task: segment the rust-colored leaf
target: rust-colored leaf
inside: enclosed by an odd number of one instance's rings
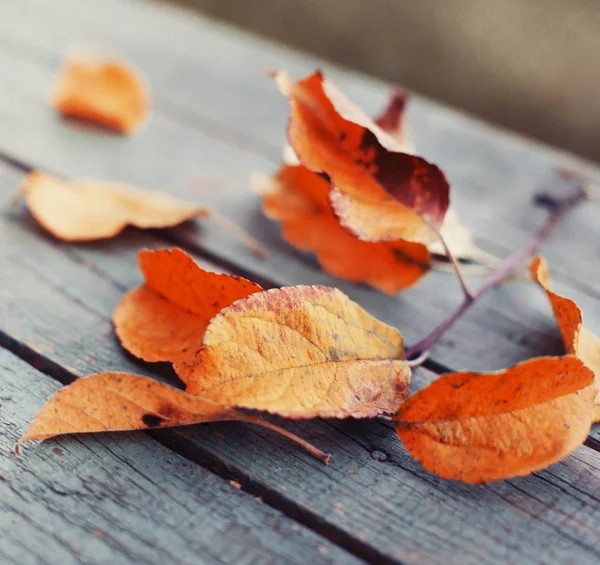
[[[178,362],[191,361],[201,345],[204,334],[210,320],[225,307],[237,300],[263,290],[260,286],[240,277],[209,272],[199,267],[192,258],[180,249],[152,251],[146,250],[139,251],[139,264],[145,280],[144,284],[126,293],[113,315],[115,330],[124,348],[137,357],[153,362],[163,361]]]
[[[140,74],[122,61],[114,60],[105,60],[89,57],[76,56],[68,58],[58,76],[52,94],[52,105],[63,115],[89,121],[124,134],[128,134],[139,128],[146,120],[149,109],[149,101],[148,88]]]
[[[361,241],[342,228],[331,210],[328,200],[329,184],[325,180],[301,165],[296,166],[284,164],[274,179],[261,179],[259,189],[263,196],[263,209],[266,216],[282,222],[282,236],[289,243],[299,249],[315,253],[323,269],[333,275],[355,282],[365,282],[386,293],[393,294],[414,285],[429,269],[429,253],[423,244],[405,241],[383,242],[376,243]]]
[[[600,421],[600,338],[582,326],[582,314],[580,308],[575,302],[552,291],[550,287],[546,263],[543,257],[537,255],[531,263],[530,268],[532,279],[544,289],[549,300],[558,326],[561,332],[567,353],[577,355],[596,375],[596,386],[599,390],[593,406],[593,422]]]
[[[374,120],[375,124],[391,136],[406,153],[413,153],[413,145],[408,134],[408,129],[405,125],[405,112],[407,103],[409,98],[407,92],[400,87],[396,87],[386,107],[380,115]]]
[[[191,364],[177,364],[176,369],[190,393],[208,398],[225,405],[264,410],[291,418],[332,417],[370,417],[385,412],[394,412],[408,392],[410,369],[404,359],[404,346],[401,334],[395,329],[375,319],[337,289],[318,286],[298,286],[267,291],[250,296],[225,309],[212,320],[203,339],[204,346]]]
[[[223,407],[210,400],[198,397],[143,376],[120,372],[106,372],[82,378],[63,388],[45,404],[16,446],[17,453],[21,444],[29,441],[46,439],[65,434],[143,430],[230,420],[249,422],[275,431],[298,443],[312,455],[326,463],[330,457],[291,433],[258,417],[247,415],[232,409]]]
[[[407,449],[425,468],[442,477],[472,483],[479,483],[498,480],[539,470],[567,455],[585,440],[591,425],[591,410],[596,392],[593,373],[575,355],[561,357],[544,357],[526,361],[506,370],[484,374],[466,372],[446,374],[402,404],[394,418],[397,431]]]
[[[46,403],[24,435],[20,438],[19,444],[30,440],[41,440],[63,434],[134,430],[167,427],[204,422],[237,419],[235,410],[225,408],[212,401],[194,396],[149,378],[122,372],[106,372],[82,378],[63,388]]]
[[[312,171],[326,175],[331,184],[329,198],[333,209],[343,226],[365,241],[404,240],[428,243],[437,238],[431,228],[440,229],[449,203],[449,186],[441,170],[419,157],[405,152],[406,148],[372,121],[369,117],[352,104],[317,72],[298,82],[292,81],[282,72],[273,75],[280,89],[292,101],[288,129],[288,139],[300,162]]]
[[[40,225],[57,238],[68,241],[88,241],[109,238],[118,234],[128,225],[144,228],[161,228],[174,226],[198,216],[206,216],[210,213],[200,206],[176,198],[164,192],[144,190],[120,184],[89,180],[63,180],[43,172],[32,172],[27,176],[21,189],[25,196],[27,206],[33,216]]]

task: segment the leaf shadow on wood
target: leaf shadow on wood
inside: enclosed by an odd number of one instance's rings
[[[92,135],[109,138],[121,138],[125,135],[107,126],[81,118],[70,116],[58,115],[57,119],[69,126],[86,134],[87,135]]]

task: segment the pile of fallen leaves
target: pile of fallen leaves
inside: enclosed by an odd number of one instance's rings
[[[419,362],[406,360],[403,336],[397,329],[379,321],[337,289],[323,286],[298,286],[266,290],[243,278],[204,271],[181,249],[139,251],[144,284],[126,293],[113,315],[114,329],[124,349],[145,362],[171,362],[186,391],[146,377],[116,372],[91,375],[65,387],[45,405],[18,443],[72,433],[160,428],[231,419],[261,425],[290,437],[326,463],[330,457],[271,422],[245,410],[262,411],[288,419],[390,417],[404,446],[426,468],[442,477],[476,483],[530,473],[556,461],[584,442],[593,421],[600,419],[600,402],[595,374],[600,374],[600,340],[583,327],[579,306],[549,289],[545,262],[538,255],[530,264],[531,278],[546,292],[564,340],[566,355],[534,358],[497,373],[448,373],[409,398],[411,367]],[[453,262],[473,251],[471,238],[449,211],[449,185],[441,169],[413,153],[402,124],[405,96],[398,91],[383,114],[374,121],[353,105],[317,72],[296,83],[280,72],[272,75],[291,103],[286,160],[273,179],[260,180],[265,214],[282,222],[284,238],[293,245],[315,253],[325,270],[350,280],[365,282],[391,294],[416,283],[430,268],[431,253],[446,254]],[[63,181],[43,173],[32,173],[23,188],[28,207],[40,224],[62,240],[83,240],[114,236],[128,224],[143,228],[171,226],[207,211],[166,194],[88,181]],[[133,130],[142,122],[147,106],[145,91],[120,63],[86,65],[78,61],[69,63],[56,94],[56,107],[63,113],[94,120],[125,133]],[[115,88],[128,90],[118,105],[108,103]],[[476,299],[462,281],[467,301]]]

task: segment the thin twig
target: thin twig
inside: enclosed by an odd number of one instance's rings
[[[461,266],[459,262],[453,254],[450,249],[444,237],[438,228],[432,228],[434,232],[435,232],[444,248],[446,255],[448,259],[451,263],[457,276],[462,290],[466,298],[472,297],[472,293],[465,279]]]
[[[265,258],[267,254],[264,248],[248,233],[234,223],[222,216],[212,211],[207,216],[223,229],[230,232],[239,239],[252,251],[261,258]]]
[[[490,275],[482,285],[470,296],[465,295],[464,301],[429,334],[410,347],[406,351],[406,357],[410,358],[418,355],[423,351],[431,349],[435,344],[454,324],[461,316],[477,299],[500,284],[525,260],[535,255],[541,246],[548,238],[555,228],[571,209],[581,202],[589,197],[588,191],[578,184],[576,192],[568,197],[560,200],[556,199],[557,205],[553,207],[547,220],[534,236],[527,244],[504,260]]]
[[[269,422],[258,416],[248,416],[242,420],[266,428],[286,437],[302,447],[311,455],[322,462],[327,465],[331,458],[331,454],[326,454],[305,440],[286,430],[276,425]]]
[[[414,359],[410,359],[406,361],[407,365],[411,368],[413,368],[417,367],[421,365],[427,360],[430,355],[431,351],[429,349],[422,351],[419,356]]]

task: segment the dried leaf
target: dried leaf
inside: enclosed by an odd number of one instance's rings
[[[113,315],[115,330],[124,348],[137,357],[153,362],[163,361],[178,362],[191,361],[201,345],[204,334],[210,320],[225,307],[239,299],[263,290],[260,286],[240,277],[209,272],[200,268],[190,256],[179,249],[153,251],[145,250],[139,251],[139,264],[145,280],[144,284],[126,293]]]
[[[532,279],[544,289],[549,300],[556,320],[562,335],[565,348],[567,353],[576,355],[596,374],[595,385],[599,390],[593,406],[593,422],[600,422],[600,338],[586,329],[582,327],[582,314],[580,309],[574,301],[557,294],[550,289],[547,265],[543,257],[537,255],[531,263],[530,268]]]
[[[423,244],[404,241],[374,243],[361,241],[342,228],[331,210],[328,200],[329,184],[316,174],[301,166],[293,166],[284,164],[274,179],[260,179],[258,189],[263,195],[263,209],[266,216],[282,222],[282,236],[289,243],[299,249],[315,253],[323,269],[333,275],[355,282],[365,282],[386,293],[393,294],[414,284],[429,270],[429,253]]]
[[[385,412],[394,412],[408,392],[410,369],[404,360],[404,346],[401,334],[395,329],[375,319],[337,289],[319,286],[298,286],[267,291],[250,296],[225,309],[212,320],[205,334],[203,349],[199,351],[193,363],[176,365],[177,372],[191,394],[197,394],[228,406],[237,406],[262,410],[293,418],[330,417],[370,417]]]
[[[408,134],[408,129],[405,125],[405,112],[407,103],[409,98],[407,92],[400,87],[396,87],[384,111],[374,120],[376,125],[393,137],[396,142],[401,146],[404,152],[409,153],[413,153],[413,145]]]
[[[24,435],[20,438],[19,444],[30,440],[41,440],[63,434],[134,430],[167,427],[204,422],[237,419],[236,411],[222,407],[212,401],[194,396],[167,385],[146,377],[120,372],[106,372],[82,378],[63,388],[46,403]]]
[[[65,434],[142,430],[230,420],[249,422],[275,431],[293,440],[326,464],[330,457],[291,433],[257,417],[223,407],[210,400],[198,397],[146,377],[120,372],[106,372],[82,378],[63,388],[45,404],[23,436],[18,441],[16,447],[17,453],[21,444],[27,441],[42,440]]]
[[[293,82],[283,73],[275,73],[274,77],[280,89],[291,100],[291,110],[288,128],[288,139],[300,162],[312,171],[326,175],[331,184],[329,197],[333,209],[343,226],[365,241],[377,241],[402,239],[425,243],[435,240],[436,236],[431,227],[438,229],[442,224],[449,202],[449,186],[441,170],[421,158],[405,152],[405,148],[391,135],[385,132],[360,110],[352,104],[317,72],[298,82]]]
[[[199,216],[205,216],[209,214],[206,209],[159,191],[150,191],[119,184],[88,180],[67,181],[42,172],[32,172],[27,176],[21,189],[25,196],[27,205],[32,215],[41,226],[57,238],[68,241],[88,241],[109,238],[119,234],[128,224],[141,228],[159,228],[170,227]]]
[[[149,101],[148,89],[141,75],[123,62],[115,60],[105,60],[89,57],[71,57],[66,61],[57,78],[52,95],[52,105],[63,115],[89,121],[124,134],[128,134],[139,128],[145,121],[148,115]]]
[[[479,483],[498,480],[539,470],[567,455],[585,440],[591,425],[591,409],[596,392],[593,373],[575,356],[537,358],[524,362],[506,370],[484,374],[463,372],[443,375],[432,384],[418,392],[402,405],[394,418],[397,431],[407,449],[425,468],[442,477],[472,483]]]

